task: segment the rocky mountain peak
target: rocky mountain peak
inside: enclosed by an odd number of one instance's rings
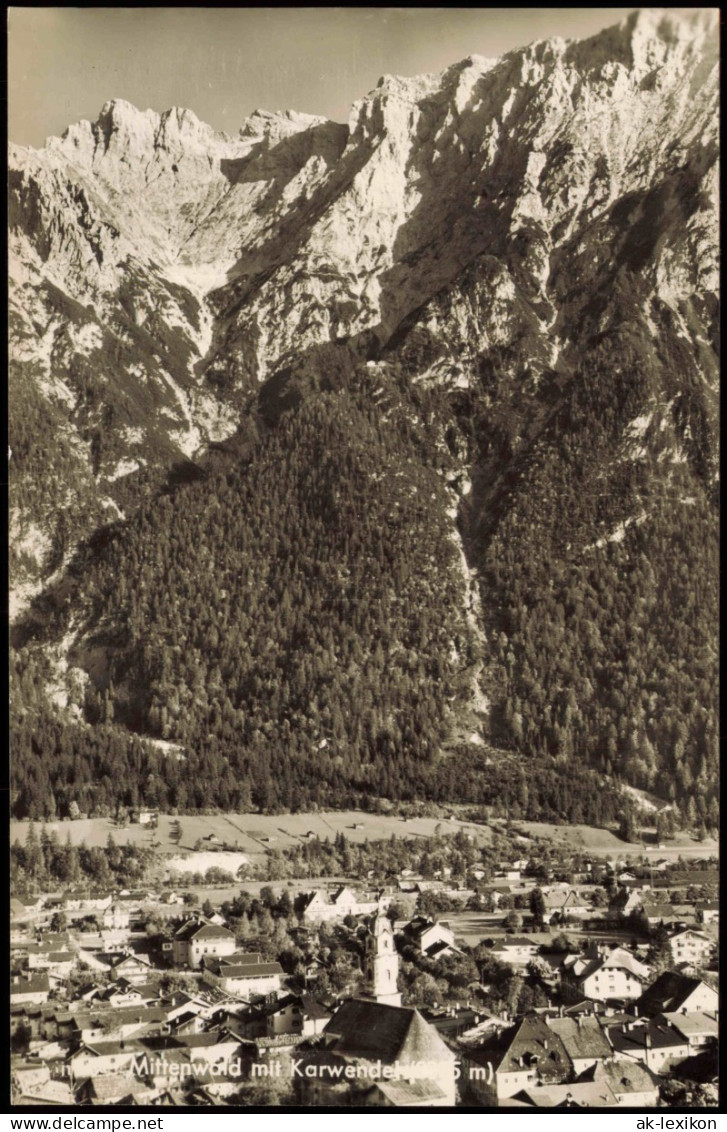
[[[270,111],[262,109],[256,109],[246,120],[240,128],[239,134],[243,139],[265,137],[273,142],[281,139],[326,123],[327,119],[319,116],[297,112],[293,110],[277,111]]]

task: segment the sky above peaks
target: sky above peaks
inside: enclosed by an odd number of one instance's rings
[[[373,88],[383,73],[406,75],[439,71],[472,53],[492,57],[550,35],[581,39],[623,19],[634,9],[626,8],[244,8],[130,8],[10,7],[8,16],[9,136],[12,142],[37,147],[81,118],[96,119],[103,104],[111,98],[125,99],[142,109],[164,110],[172,106],[186,106],[214,127],[234,134],[253,109],[293,109],[346,122],[351,103]]]

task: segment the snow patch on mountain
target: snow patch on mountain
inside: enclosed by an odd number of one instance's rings
[[[103,333],[100,327],[94,323],[87,323],[81,326],[70,324],[69,331],[74,350],[78,354],[87,356],[103,347]]]
[[[146,462],[140,458],[131,459],[125,458],[118,461],[112,470],[104,475],[104,480],[108,482],[114,482],[135,472]]]
[[[228,271],[214,264],[189,264],[178,261],[163,268],[163,275],[171,281],[184,287],[198,297],[202,297],[219,288],[227,282]]]
[[[51,540],[47,533],[32,524],[22,528],[20,518],[16,510],[14,517],[11,521],[11,539],[14,550],[19,554],[29,557],[37,563],[41,566],[51,550]]]
[[[640,438],[644,436],[648,429],[653,419],[653,413],[645,414],[633,419],[627,426],[625,431],[633,438]]]
[[[616,526],[616,528],[609,534],[584,547],[584,552],[596,549],[601,549],[609,543],[621,543],[625,539],[627,531],[632,527],[642,524],[648,517],[645,512],[637,516],[629,516]]]

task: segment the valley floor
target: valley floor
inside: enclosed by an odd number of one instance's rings
[[[154,847],[161,853],[172,853],[176,856],[191,855],[199,841],[205,842],[196,853],[213,851],[215,843],[204,841],[211,837],[248,857],[263,856],[271,849],[286,849],[315,838],[333,840],[338,833],[343,833],[348,841],[354,843],[400,837],[431,837],[437,832],[452,834],[461,829],[470,834],[481,844],[489,844],[493,835],[488,827],[470,822],[440,817],[415,818],[350,811],[271,815],[231,813],[207,815],[159,815],[157,827],[137,823],[120,825],[110,818],[93,818],[46,823],[47,830],[56,832],[63,841],[69,833],[73,844],[80,845],[84,840],[88,847],[105,845],[109,834],[120,844],[134,843],[141,846]],[[24,843],[30,823],[13,821],[11,825],[11,842],[17,838]],[[188,857],[187,868],[209,867],[209,863],[198,866]],[[223,866],[222,853],[215,853],[215,863]],[[177,836],[178,823],[182,830],[181,838]]]
[[[224,868],[232,867],[226,856],[252,859],[263,856],[271,850],[284,850],[313,839],[333,839],[341,832],[351,844],[397,837],[432,837],[435,833],[452,834],[460,830],[472,835],[477,843],[484,845],[492,843],[492,828],[481,824],[443,816],[410,818],[353,811],[272,815],[250,814],[173,815],[159,814],[157,827],[137,823],[122,825],[109,818],[94,818],[45,823],[47,830],[56,832],[62,841],[69,836],[74,845],[104,846],[110,833],[116,843],[153,847],[161,854],[172,856],[179,868],[189,871],[204,870],[214,864]],[[697,841],[684,832],[658,846],[623,842],[612,831],[584,825],[571,825],[521,821],[514,823],[514,828],[527,838],[542,838],[573,851],[582,850],[598,856],[663,858],[718,857],[718,842],[712,838]],[[24,843],[29,826],[28,822],[10,821],[10,838]],[[221,844],[231,849],[229,854],[220,851]]]

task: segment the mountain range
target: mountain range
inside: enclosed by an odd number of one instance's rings
[[[474,55],[433,76],[383,77],[341,124],[294,112],[254,112],[235,136],[217,133],[185,108],[158,113],[115,99],[38,150],[10,147],[10,503],[14,813],[21,816],[111,812],[123,805],[280,809],[421,799],[488,805],[525,816],[607,821],[629,804],[629,787],[654,792],[694,829],[717,822],[718,300],[718,34],[716,9],[680,14],[649,8],[586,41],[541,41],[493,60]]]

